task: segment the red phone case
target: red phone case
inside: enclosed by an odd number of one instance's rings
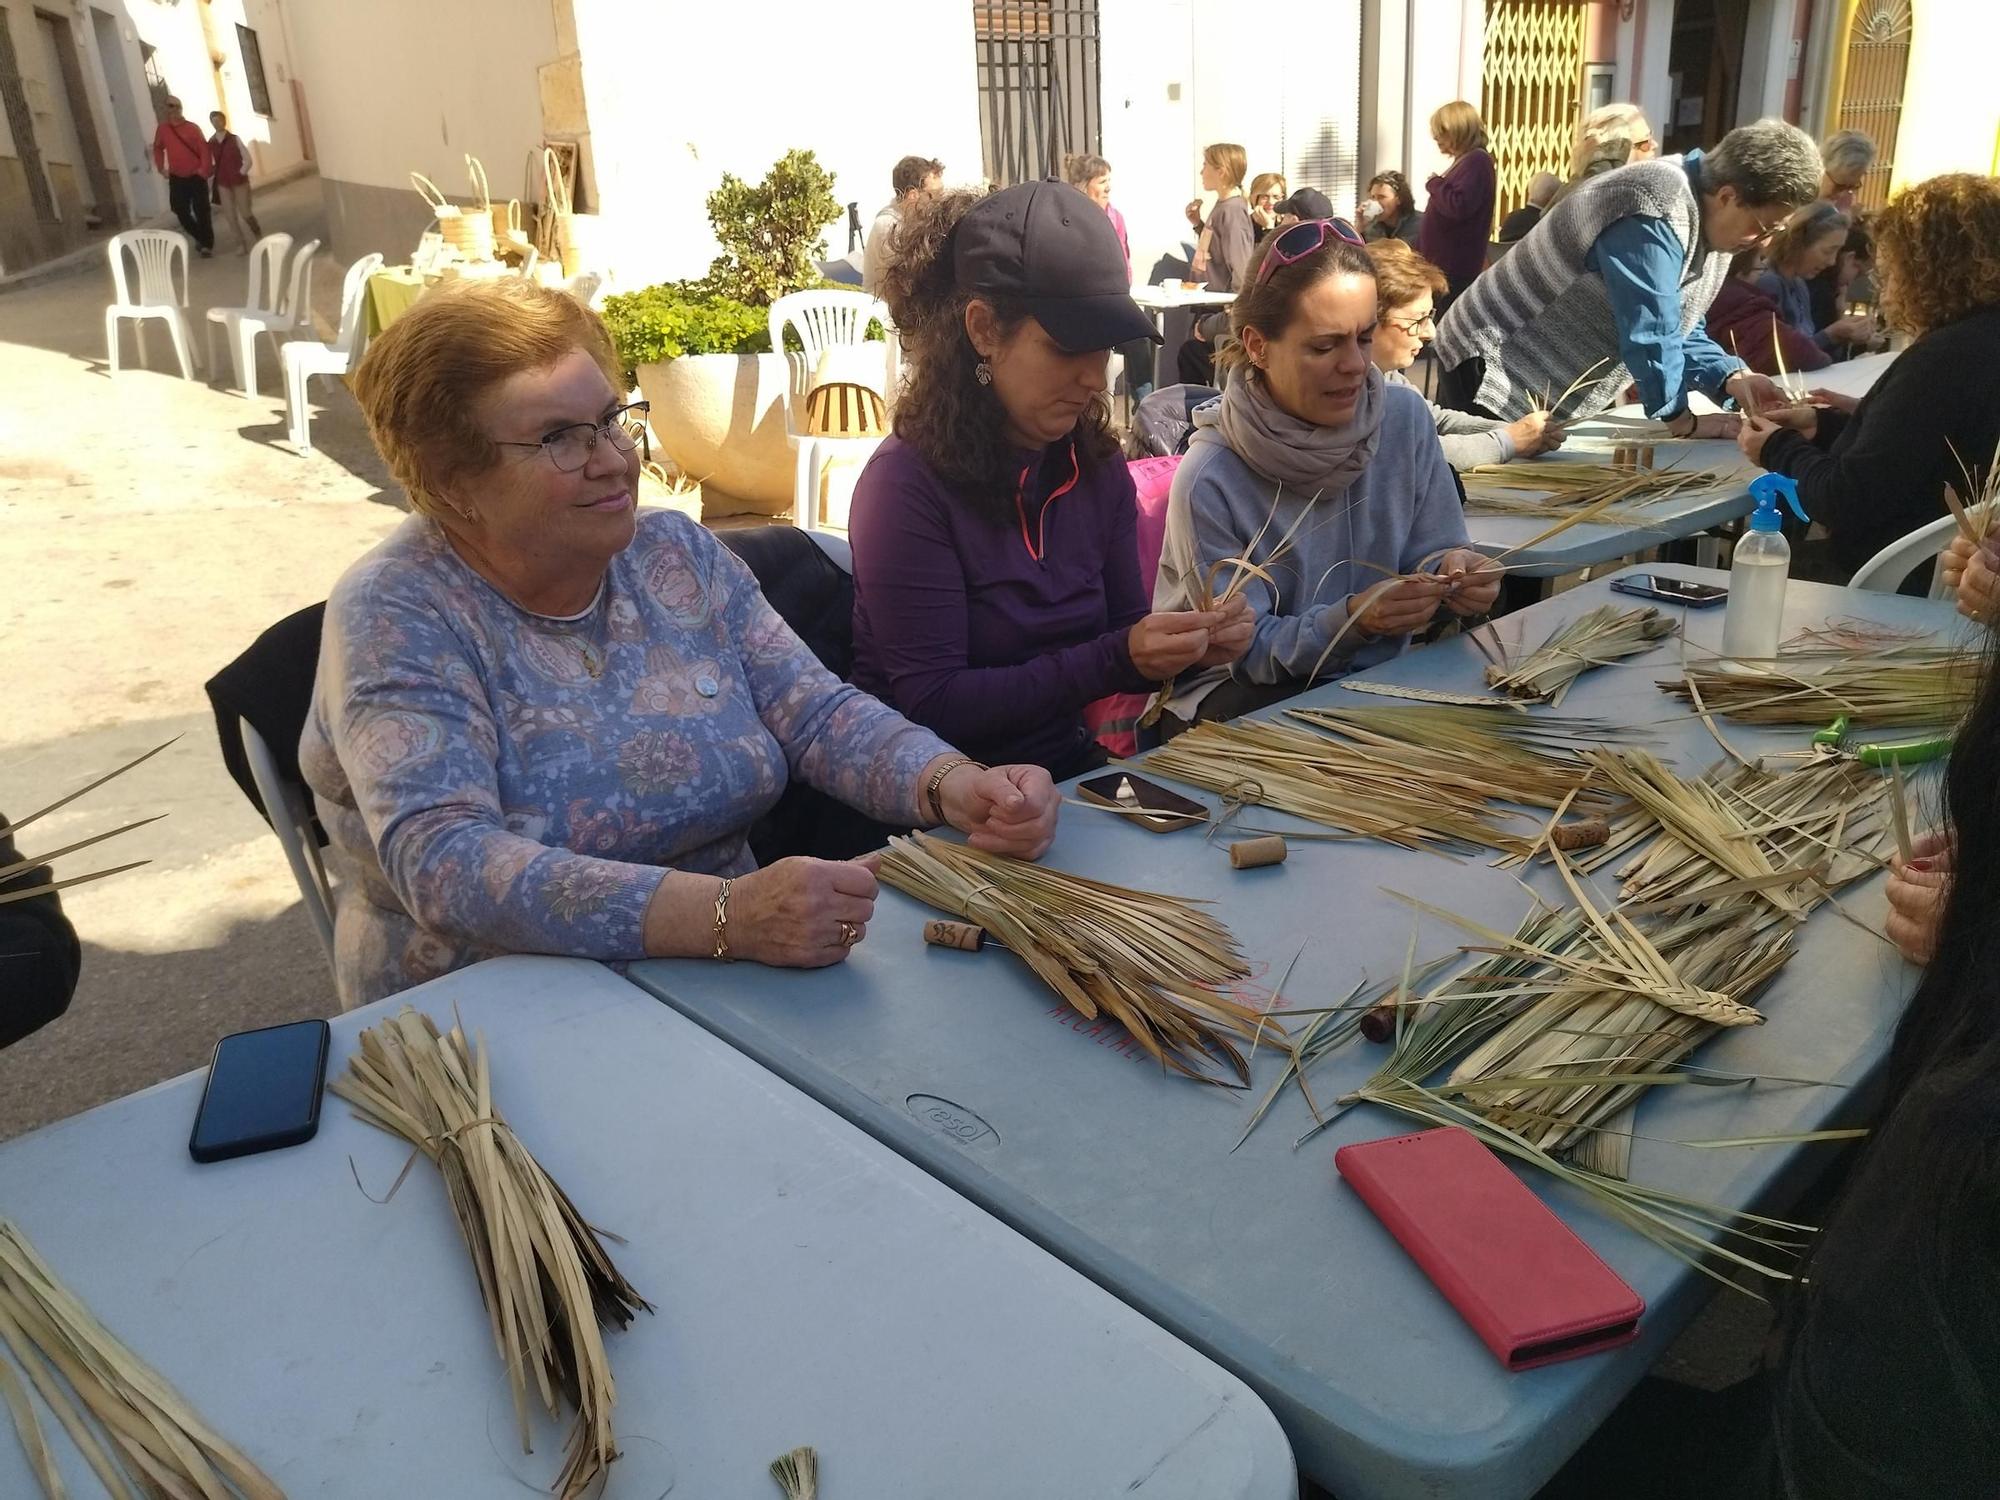
[[[1467,1131],[1452,1127],[1344,1146],[1334,1155],[1337,1169],[1502,1363],[1515,1371],[1607,1349],[1636,1338],[1644,1301],[1490,1151]]]

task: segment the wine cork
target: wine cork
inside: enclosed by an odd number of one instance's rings
[[[983,929],[973,924],[943,920],[926,921],[923,933],[924,942],[929,945],[940,946],[966,951],[975,951],[980,948],[986,937]]]
[[[1288,847],[1282,835],[1269,834],[1238,841],[1230,845],[1229,856],[1232,867],[1240,870],[1282,863],[1287,857]]]
[[[1639,451],[1639,466],[1648,471],[1655,469],[1656,450],[1653,444],[1644,444]]]
[[[1620,470],[1628,470],[1635,466],[1635,457],[1634,450],[1630,445],[1622,443],[1616,443],[1613,448],[1612,463],[1613,467]]]
[[[1594,818],[1563,823],[1551,831],[1551,841],[1555,848],[1566,851],[1598,847],[1609,841],[1610,829],[1606,819]]]
[[[1380,1044],[1390,1041],[1394,1036],[1399,1006],[1393,998],[1379,1003],[1363,1014],[1358,1026],[1365,1039],[1373,1043]]]

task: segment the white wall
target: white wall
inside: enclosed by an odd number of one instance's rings
[[[231,129],[251,148],[254,181],[270,181],[295,171],[304,161],[301,132],[291,86],[293,70],[286,30],[286,15],[281,0],[206,0],[214,24],[217,49],[222,53],[223,106]],[[252,106],[236,28],[239,23],[255,31],[263,64],[270,115],[259,114]],[[205,114],[199,122],[207,126]]]
[[[838,200],[859,202],[864,228],[890,196],[895,161],[912,153],[942,159],[948,185],[982,180],[972,7],[954,0],[878,0],[864,11],[831,10],[820,0],[770,0],[749,4],[634,6],[627,0],[572,0],[605,235],[621,286],[702,274],[717,251],[703,204],[726,170],[754,183],[790,148],[810,148],[835,177]],[[828,254],[845,253],[845,216],[827,232]]]
[[[1162,254],[1180,255],[1181,242],[1191,235],[1183,207],[1199,190],[1195,120],[1194,49],[1191,0],[1100,0],[1102,130],[1103,154],[1113,165],[1113,200],[1126,219],[1135,279],[1144,280]]]
[[[537,69],[558,55],[551,0],[294,0],[283,7],[292,65],[304,83],[321,176],[341,182],[408,191],[411,171],[422,171],[454,199],[472,196],[463,156],[469,152],[482,158],[496,196],[519,197],[531,153],[542,138]],[[691,68],[676,68],[654,51],[648,103],[658,113],[673,109],[673,93]]]
[[[122,173],[128,208],[135,220],[144,220],[168,211],[166,182],[150,166],[150,143],[155,124],[138,45],[139,33],[124,5],[112,0],[100,4],[92,0],[87,25],[90,42],[85,55],[87,85],[104,108],[99,131],[106,139],[107,161]]]
[[[1915,6],[1912,43],[1890,191],[1944,172],[1993,173],[1997,145],[2000,141],[2000,95],[1992,76],[1992,60],[2000,54],[2000,8],[1986,6],[1932,4]]]

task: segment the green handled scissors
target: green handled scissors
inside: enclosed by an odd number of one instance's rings
[[[1813,755],[1819,759],[1848,758],[1872,767],[1883,768],[1896,764],[1908,766],[1926,763],[1946,756],[1953,746],[1953,735],[1947,732],[1927,738],[1897,743],[1872,743],[1850,746],[1845,743],[1850,723],[1848,716],[1843,715],[1812,737]]]

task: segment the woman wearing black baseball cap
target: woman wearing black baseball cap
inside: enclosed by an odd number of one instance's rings
[[[1154,336],[1151,322],[1131,299],[1123,254],[1107,216],[1078,190],[1051,179],[984,195],[956,192],[919,205],[899,230],[899,254],[883,288],[910,365],[893,428],[858,481],[849,517],[856,578],[854,681],[982,761],[1040,763],[1060,780],[1105,762],[1083,721],[1084,706],[1103,696],[1145,691],[1193,667],[1227,665],[1248,645],[1249,617],[1241,608],[1148,613],[1153,579],[1139,577],[1134,486],[1111,433],[1105,403],[1107,351],[1121,343]]]

